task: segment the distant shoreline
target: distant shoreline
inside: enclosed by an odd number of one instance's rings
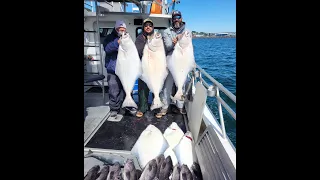
[[[191,38],[196,39],[201,39],[214,38],[236,38],[236,36],[218,36],[204,37],[198,37],[194,36]]]

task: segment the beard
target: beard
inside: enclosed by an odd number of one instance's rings
[[[174,22],[174,28],[178,29],[179,28],[181,27],[181,23],[179,22]]]

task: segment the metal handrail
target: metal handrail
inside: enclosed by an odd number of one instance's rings
[[[228,90],[220,83],[212,77],[200,67],[197,65],[196,64],[197,69],[199,69],[201,73],[202,73],[210,80],[216,85],[220,88],[220,90],[226,94],[231,100],[236,103],[236,96],[233,94]]]
[[[221,91],[225,94],[235,103],[236,103],[236,96],[233,94],[220,83],[211,76],[204,70],[200,67],[201,66],[196,65],[196,70],[195,68],[191,76],[191,77],[196,80],[198,75],[199,81],[200,83],[210,91],[215,91],[213,97],[216,97],[218,106],[218,110],[220,119],[221,130],[222,129],[223,138],[226,138],[226,132],[224,123],[224,119],[222,109],[222,105],[232,117],[235,121],[236,119],[236,114],[225,101],[221,98],[220,94],[220,90]],[[209,85],[203,78],[202,75],[205,75],[213,84],[213,86]],[[198,68],[198,70],[200,71],[196,72]]]

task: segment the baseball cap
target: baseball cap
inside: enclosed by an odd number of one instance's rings
[[[150,18],[146,18],[143,22],[144,25],[146,22],[151,22],[153,24],[152,20]]]
[[[177,10],[176,10],[172,12],[172,17],[179,15],[177,16],[182,16],[181,12]]]

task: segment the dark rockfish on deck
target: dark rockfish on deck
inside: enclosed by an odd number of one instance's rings
[[[121,173],[121,167],[119,163],[117,162],[112,166],[110,166],[109,171],[109,173],[107,177],[107,180],[120,180],[121,178],[120,171]]]
[[[140,179],[142,172],[141,170],[137,169],[136,170],[136,174],[137,180]]]
[[[107,157],[100,156],[96,154],[94,154],[90,149],[88,153],[89,154],[87,154],[83,157],[86,158],[92,157],[98,160],[99,160],[107,165],[112,165],[116,163],[117,162],[121,164],[124,164],[125,158],[123,156],[115,154],[110,154],[106,155]]]
[[[176,167],[174,167],[171,180],[180,180],[180,168],[178,163],[177,165],[174,166]]]
[[[151,180],[158,179],[157,177],[156,179],[157,167],[157,163],[155,159],[152,159],[145,167],[143,171],[139,180]]]
[[[165,158],[163,154],[160,155],[155,159],[157,163],[157,170],[156,177],[159,178],[160,170],[162,164],[165,160]]]
[[[162,180],[169,180],[169,177],[173,169],[172,161],[170,156],[168,156],[162,163],[160,168],[159,179]]]
[[[124,166],[123,172],[122,174],[123,176],[123,180],[137,180],[136,170],[132,159],[128,159]]]
[[[191,172],[187,165],[182,165],[181,168],[180,176],[180,180],[193,180],[193,177]]]
[[[191,169],[192,175],[194,180],[201,180],[203,179],[200,167],[198,163],[194,162],[192,166],[191,165]]]
[[[107,177],[109,173],[109,166],[107,166],[109,165],[105,166],[101,169],[100,174],[98,178],[95,180],[106,180]]]
[[[93,166],[90,170],[89,170],[87,174],[84,178],[84,180],[95,180],[97,177],[97,175],[100,169],[100,166],[98,165]]]

